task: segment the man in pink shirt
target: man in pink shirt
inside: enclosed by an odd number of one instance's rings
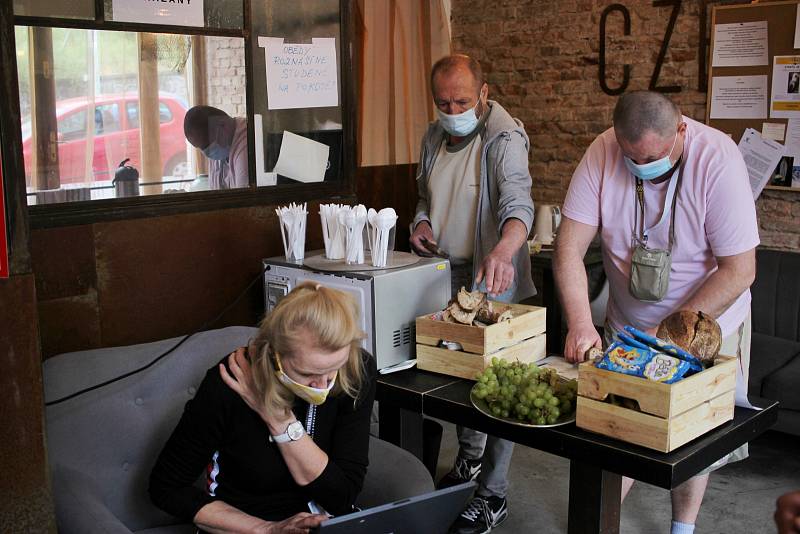
[[[194,106],[188,110],[184,118],[184,132],[189,143],[201,150],[205,157],[209,159],[209,189],[228,189],[249,187],[247,135],[247,122],[245,118],[233,118],[221,109],[208,106]]]
[[[654,333],[661,320],[677,310],[700,310],[716,318],[722,329],[724,353],[741,357],[737,388],[746,388],[749,367],[750,297],[749,288],[755,277],[755,248],[759,242],[755,208],[744,161],[735,143],[723,133],[683,116],[675,104],[659,93],[643,91],[622,95],[614,109],[614,126],[597,137],[586,152],[572,178],[562,212],[563,216],[557,237],[554,264],[557,285],[568,326],[564,352],[568,361],[582,361],[588,348],[601,346],[601,340],[593,325],[588,301],[587,280],[582,259],[591,241],[599,233],[609,290],[605,333],[607,341],[626,324]],[[672,534],[692,534],[711,469],[747,456],[746,445],[672,491]],[[635,248],[648,257],[672,258],[664,270],[669,284],[664,291],[631,284],[632,260]],[[623,500],[634,481],[623,478]]]

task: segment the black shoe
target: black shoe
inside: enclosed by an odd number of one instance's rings
[[[476,496],[470,501],[465,509],[452,525],[449,532],[451,534],[482,534],[489,533],[493,528],[498,526],[507,519],[508,515],[507,500],[503,497],[488,496],[490,497]]]
[[[481,471],[482,463],[481,459],[472,460],[457,456],[452,470],[443,477],[437,485],[437,489],[441,489],[467,482],[476,480]]]

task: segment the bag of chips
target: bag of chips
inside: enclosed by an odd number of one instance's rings
[[[690,369],[690,365],[682,360],[656,351],[634,340],[634,344],[630,344],[617,340],[610,345],[603,356],[596,364],[598,368],[629,375],[642,377],[654,381],[670,384],[683,378]]]

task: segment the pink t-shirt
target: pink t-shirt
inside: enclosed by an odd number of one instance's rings
[[[573,175],[563,209],[565,217],[585,224],[599,227],[604,265],[610,288],[607,315],[610,325],[619,330],[626,324],[641,328],[652,328],[689,298],[718,267],[715,257],[741,254],[759,245],[755,207],[743,158],[734,142],[722,132],[683,116],[688,126],[683,154],[684,166],[683,176],[677,196],[675,219],[675,237],[668,293],[661,302],[643,302],[632,296],[629,290],[629,278],[636,210],[635,179],[626,167],[612,127],[593,141]],[[661,219],[669,181],[657,184],[645,182],[646,227],[651,228]],[[750,309],[750,293],[747,289],[718,319],[724,337],[730,334],[744,321]],[[649,231],[648,248],[668,249],[669,218]]]

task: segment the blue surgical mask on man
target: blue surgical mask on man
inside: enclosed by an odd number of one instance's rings
[[[675,139],[669,153],[662,158],[645,164],[637,164],[630,158],[624,155],[624,161],[629,171],[639,178],[644,181],[649,181],[664,175],[672,169],[673,165],[670,157],[676,145],[678,133],[676,131]]]
[[[208,133],[209,145],[201,150],[205,156],[212,160],[225,160],[229,157],[231,144],[233,139],[235,128],[235,121],[227,116],[217,116],[209,119],[208,126]]]
[[[228,158],[230,151],[230,147],[226,147],[219,145],[216,141],[212,141],[206,148],[202,149],[203,154],[209,159],[214,160],[224,160]]]
[[[480,102],[480,99],[474,107],[462,113],[453,115],[447,114],[436,108],[437,115],[440,123],[444,130],[452,136],[461,137],[465,137],[474,131],[478,124],[479,120],[477,113],[477,108]]]

